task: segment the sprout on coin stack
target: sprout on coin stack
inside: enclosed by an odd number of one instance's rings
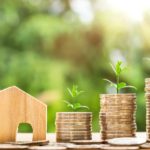
[[[68,101],[64,101],[67,105],[67,106],[73,110],[73,112],[58,112],[56,115],[56,123],[55,121],[56,127],[56,138],[57,142],[67,142],[75,140],[90,140],[91,138],[91,129],[92,117],[92,113],[90,112],[76,112],[79,111],[81,109],[90,109],[86,106],[84,106],[77,102],[77,97],[83,93],[83,91],[79,91],[77,85],[73,85],[72,89],[67,89],[70,96],[72,100],[72,102]]]
[[[136,123],[135,119],[136,109],[136,94],[132,93],[124,94],[123,92],[121,95],[120,91],[121,89],[126,88],[134,88],[135,90],[135,87],[127,85],[125,82],[120,82],[120,77],[121,73],[125,70],[125,67],[122,66],[122,62],[120,61],[118,61],[114,67],[111,63],[111,66],[116,76],[116,83],[114,83],[111,81],[107,79],[103,79],[106,81],[112,86],[115,87],[116,91],[116,94],[101,94],[100,97],[100,102],[101,108],[99,116],[100,120],[101,134],[101,138],[104,140],[113,138],[126,137],[134,137],[136,132]]]

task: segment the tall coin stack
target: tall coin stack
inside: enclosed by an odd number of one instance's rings
[[[146,126],[147,140],[150,141],[150,78],[146,78],[145,81],[145,90],[146,94],[145,92],[146,104]]]
[[[88,112],[60,112],[56,114],[56,123],[55,121],[56,127],[56,138],[57,142],[68,142],[74,140],[91,140],[92,136],[91,134],[92,126],[92,113]]]
[[[101,134],[101,138],[104,140],[113,138],[126,137],[134,137],[136,132],[136,121],[135,117],[136,113],[136,95],[134,94],[102,94],[100,97],[100,102],[101,108],[99,117],[100,119]]]

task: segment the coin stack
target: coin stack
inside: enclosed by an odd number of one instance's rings
[[[56,129],[56,138],[57,142],[68,142],[74,140],[91,140],[91,135],[92,125],[91,127],[92,121],[92,113],[88,112],[60,112],[56,114],[56,123],[55,121]]]
[[[146,78],[145,81],[145,90],[146,94],[145,92],[146,104],[146,126],[147,140],[150,141],[150,78]]]
[[[100,120],[101,132],[101,138],[104,140],[113,138],[126,137],[134,137],[136,132],[136,121],[135,117],[136,113],[136,95],[134,94],[102,94],[100,97],[100,102],[101,108],[99,116]]]

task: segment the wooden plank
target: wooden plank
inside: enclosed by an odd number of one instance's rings
[[[8,149],[9,150],[13,149],[17,150],[21,149],[32,150],[134,150],[141,149],[138,146],[111,146],[107,144],[96,143],[92,144],[91,145],[92,141],[90,144],[80,144],[62,143],[56,143],[55,140],[55,134],[47,134],[47,140],[51,140],[51,143],[49,145],[45,146],[20,146],[16,145],[0,144],[0,150],[4,149],[4,150]],[[19,141],[29,141],[30,138],[31,140],[32,134],[18,134],[17,136]],[[99,139],[99,133],[94,133],[93,136],[93,141]],[[146,137],[146,133],[138,133],[137,136],[142,138]],[[145,147],[141,147],[142,150],[146,149]],[[150,150],[150,148],[148,148],[149,150]],[[52,142],[53,139],[53,144]]]
[[[16,132],[19,124],[22,123],[28,123],[32,126],[33,130],[33,140],[36,141],[41,140],[45,140],[46,138],[46,133],[47,119],[46,112],[47,114],[47,109],[46,105],[39,101],[35,98],[26,93],[18,88],[14,86],[12,87],[10,87],[1,91],[0,92],[0,143],[11,142],[15,142],[16,140]]]
[[[0,150],[27,150],[28,148],[28,146],[19,146],[7,144],[1,144],[0,146]]]

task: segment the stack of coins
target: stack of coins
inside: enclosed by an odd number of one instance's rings
[[[135,117],[136,113],[136,95],[134,94],[102,94],[100,97],[100,102],[101,108],[99,116],[100,120],[101,132],[101,138],[104,140],[113,138],[126,137],[134,137],[136,132],[136,121]]]
[[[146,78],[145,81],[145,91],[146,105],[146,126],[147,140],[150,141],[150,78]]]
[[[56,114],[56,123],[55,121],[56,129],[56,138],[57,142],[68,142],[74,140],[91,140],[92,136],[91,134],[92,126],[92,113],[88,112],[60,112]]]

